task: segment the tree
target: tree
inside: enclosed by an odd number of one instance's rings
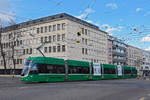
[[[4,67],[4,74],[7,74],[7,68],[8,70],[6,60],[9,59],[7,60],[11,59],[13,63],[13,69],[15,70],[16,69],[15,56],[14,58],[15,52],[15,46],[14,42],[17,37],[17,35],[16,37],[15,32],[13,32],[14,34],[14,35],[9,36],[10,38],[9,39],[9,43],[11,43],[11,45],[9,45],[9,50],[8,50],[4,48],[4,44],[2,40],[3,35],[2,34],[4,31],[4,27],[3,29],[2,25],[0,25],[0,53],[2,58],[2,62]],[[12,32],[13,31],[14,31],[15,27],[15,25],[13,25],[12,24],[13,22],[10,24],[10,26],[11,24],[13,28]]]
[[[16,49],[15,48],[16,45],[18,45],[19,39],[18,41],[19,37],[18,34],[15,30],[17,25],[15,24],[13,25],[12,26],[12,31],[9,37],[9,42],[11,43],[10,48],[9,55],[10,53],[9,58],[12,60],[13,64],[13,74],[15,74],[16,66],[16,61],[15,56],[17,56],[17,53],[15,53]]]
[[[3,31],[2,26],[0,26],[0,51],[3,61],[4,70],[4,74],[8,73],[7,72],[6,61],[6,55],[3,47],[2,40],[2,31],[3,33],[2,29]]]

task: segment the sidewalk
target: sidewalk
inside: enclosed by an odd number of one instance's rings
[[[14,77],[15,78],[16,77],[20,78],[22,76],[18,75],[0,75],[0,77]]]
[[[150,77],[144,77],[146,78],[142,77],[138,77],[140,78],[136,78],[140,80],[145,80],[150,81]]]

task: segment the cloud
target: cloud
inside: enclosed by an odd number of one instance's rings
[[[82,19],[87,19],[90,13],[93,13],[95,11],[92,9],[89,8],[85,9],[84,13],[79,16],[76,16],[77,18]]]
[[[93,20],[84,20],[87,21],[89,23],[93,24],[97,26],[100,26],[100,24],[92,21]]]
[[[0,0],[0,10],[8,10],[10,6],[10,0]]]
[[[4,26],[6,26],[15,22],[15,18],[13,17],[15,13],[11,12],[5,13],[0,12],[0,24]]]
[[[149,47],[144,50],[149,51],[150,51],[150,47]]]
[[[11,25],[9,24],[15,21],[15,18],[13,16],[16,14],[14,12],[10,11],[10,0],[0,0],[0,24],[3,26]]]
[[[104,6],[109,7],[113,9],[117,9],[118,7],[116,3],[109,3]]]
[[[141,8],[136,8],[136,12],[140,12],[144,9]]]
[[[122,19],[120,19],[120,22],[125,21]]]
[[[104,29],[110,28],[109,24],[103,24],[102,26],[101,24],[101,28],[106,28]]]
[[[121,26],[117,27],[111,27],[107,29],[106,28],[106,32],[111,33],[114,31],[120,31],[124,28]]]
[[[101,28],[103,29],[111,35],[113,35],[111,34],[115,31],[120,31],[124,28],[122,26],[114,27],[112,27],[108,24],[105,24],[101,25]]]
[[[100,24],[96,22],[94,22],[91,20],[87,20],[87,19],[89,15],[89,14],[94,12],[94,10],[90,8],[89,8],[85,9],[85,10],[81,15],[77,16],[74,16],[85,21],[89,23],[93,24],[97,26],[100,26]]]
[[[142,38],[141,41],[142,42],[150,42],[150,34],[148,34],[148,35]]]

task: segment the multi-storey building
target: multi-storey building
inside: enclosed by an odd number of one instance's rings
[[[40,50],[48,57],[54,57],[67,59],[80,60],[104,63],[107,63],[107,33],[103,31],[102,31],[96,26],[85,21],[79,19],[67,14],[63,13],[59,14],[42,18],[29,21],[14,25],[4,28],[2,34],[2,42],[5,53],[6,51],[6,56],[7,68],[9,69],[13,69],[13,63],[11,58],[10,55],[12,55],[12,46],[14,46],[14,52],[15,56],[14,57],[17,71],[21,72],[19,70],[23,68],[24,60],[30,56],[43,56],[38,51],[36,48],[43,44],[43,46]],[[3,61],[1,57],[1,64],[0,69],[3,69]]]
[[[114,37],[110,36],[108,36],[108,62],[109,64],[120,65],[126,65],[127,64],[127,60],[126,49],[127,48],[125,43],[122,43],[124,42]]]
[[[139,49],[139,48],[128,45],[127,45],[128,59],[128,65],[131,66],[136,66],[138,70],[140,70],[142,63],[142,59],[143,61],[142,56],[142,51],[144,50]]]
[[[150,52],[148,51],[143,50],[142,55],[143,53],[142,60],[142,65],[140,70],[144,73],[148,75],[150,75]]]

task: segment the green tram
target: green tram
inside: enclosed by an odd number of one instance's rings
[[[112,79],[117,79],[132,78],[136,78],[137,74],[137,71],[135,67],[123,66],[119,66],[107,64],[91,63],[83,61],[69,60],[60,59],[56,58],[46,57],[30,57],[26,60],[24,68],[22,71],[21,76],[21,81],[26,82],[57,82],[66,81],[85,80],[93,80]]]

